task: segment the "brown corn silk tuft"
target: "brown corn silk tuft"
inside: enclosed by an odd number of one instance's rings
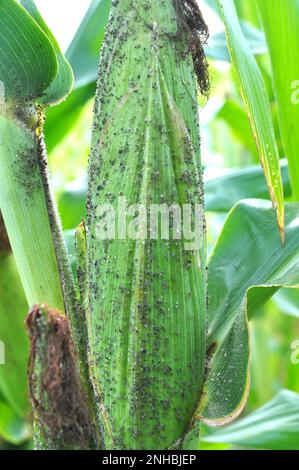
[[[209,94],[210,86],[208,70],[208,62],[204,50],[204,46],[207,42],[209,37],[209,31],[196,0],[174,0],[175,6],[180,24],[181,30],[187,32],[189,43],[189,50],[192,55],[194,70],[196,74],[200,91],[203,95],[207,96]]]
[[[56,311],[44,306],[35,306],[29,313],[26,321],[30,336],[31,348],[28,369],[29,387],[30,395],[39,434],[46,448],[89,449],[93,440],[92,430],[89,421],[86,397],[81,384],[77,366],[77,359],[71,337],[71,333],[68,319]]]

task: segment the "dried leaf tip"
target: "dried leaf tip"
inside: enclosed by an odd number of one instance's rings
[[[209,96],[210,84],[208,70],[208,62],[205,54],[204,47],[209,37],[209,31],[196,0],[173,0],[178,17],[180,29],[188,34],[189,48],[193,61],[195,73],[197,77],[199,88],[201,92],[204,96]]]

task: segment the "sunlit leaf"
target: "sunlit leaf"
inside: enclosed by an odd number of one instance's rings
[[[21,282],[12,254],[2,252],[0,255],[0,340],[4,346],[5,360],[5,364],[0,364],[0,389],[7,401],[14,409],[17,414],[22,417],[26,416],[29,410],[29,404],[27,392],[27,378],[26,373],[29,348],[27,335],[25,330],[24,319],[28,309],[28,304],[22,287]]]
[[[290,287],[299,287],[299,204],[286,204],[286,244],[282,246],[278,232],[275,228],[275,214],[269,202],[257,200],[248,200],[238,204],[230,213],[209,263],[209,311],[208,349],[212,357],[210,361],[210,372],[206,386],[206,395],[203,400],[207,405],[202,415],[208,423],[215,425],[231,421],[244,407],[249,389],[249,339],[247,322],[256,312],[281,286]]]
[[[251,448],[267,450],[299,450],[299,394],[286,390],[282,390],[275,398],[262,407],[243,419],[217,432],[202,438],[203,442],[214,443],[228,443]]]
[[[243,33],[253,54],[256,55],[264,54],[268,51],[264,33],[246,21],[242,21],[240,24]],[[226,36],[224,30],[218,33],[211,36],[205,49],[207,56],[212,59],[221,61],[230,62],[230,56],[227,44]]]
[[[282,240],[284,238],[284,202],[283,189],[279,161],[279,156],[273,124],[270,106],[265,84],[262,75],[251,50],[245,38],[240,26],[233,0],[219,0],[226,29],[228,42],[231,58],[237,81],[251,124],[253,133],[264,170],[269,190],[270,196],[277,213],[277,220]]]
[[[20,98],[23,99],[34,99],[41,97],[56,75],[58,66],[55,52],[51,43],[48,38],[22,6],[14,0],[0,0],[0,79],[4,85],[5,98],[8,100]]]
[[[105,30],[109,15],[111,0],[92,0],[91,4],[83,20],[66,53],[66,55],[73,68],[75,76],[75,87],[79,88],[96,81],[97,77],[100,48],[104,38]]]
[[[74,80],[72,69],[62,53],[56,40],[41,16],[33,0],[21,0],[21,4],[28,12],[47,36],[51,42],[55,51],[57,59],[58,67],[57,75],[51,84],[50,87],[45,90],[43,96],[40,100],[41,103],[49,105],[57,104],[64,99],[65,99],[72,89]]]
[[[299,139],[298,125],[299,121],[299,8],[299,4],[298,0],[273,0],[269,1],[261,0],[257,0],[268,44],[273,71],[273,76],[275,87],[275,92],[278,103],[279,119],[285,153],[289,163],[289,168],[294,200],[299,201],[299,161],[298,157]]]
[[[14,413],[10,406],[4,401],[0,398],[0,436],[6,441],[11,444],[15,445],[19,445],[30,438],[30,433],[29,428],[24,420]]]

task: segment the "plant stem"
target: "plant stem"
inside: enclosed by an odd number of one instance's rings
[[[29,305],[48,303],[63,312],[64,304],[62,289],[58,266],[50,225],[46,200],[44,192],[39,160],[36,130],[28,127],[21,121],[0,115],[0,206],[10,241]],[[37,125],[38,117],[35,112],[32,117]]]
[[[27,115],[24,120],[24,107],[5,115],[0,116],[1,138],[0,143],[0,182],[1,186],[0,199],[0,204],[8,234],[20,274],[29,305],[42,304],[47,304],[69,315],[74,326],[77,327],[76,322],[77,303],[74,285],[56,206],[48,178],[47,161],[42,132],[43,120],[41,112],[33,107],[27,111]]]

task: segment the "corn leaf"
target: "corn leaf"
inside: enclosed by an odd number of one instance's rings
[[[231,211],[209,262],[209,274],[208,349],[211,353],[210,364],[210,372],[206,385],[206,408],[202,414],[206,422],[213,425],[223,424],[230,421],[239,414],[245,405],[249,387],[249,346],[248,321],[265,302],[282,286],[294,288],[299,286],[299,204],[286,204],[286,228],[287,240],[285,246],[281,245],[278,233],[275,229],[275,218],[270,202],[258,200],[249,200],[240,203]]]
[[[75,87],[77,88],[82,87],[92,82],[96,82],[97,76],[99,57],[99,50],[104,38],[105,30],[109,15],[111,0],[92,0],[91,4],[83,20],[66,53],[66,55],[73,68],[76,79]]]
[[[22,6],[21,6],[14,0],[0,0],[0,80],[4,85],[5,98],[8,100],[19,98],[32,100],[42,96],[47,87],[51,84],[56,75],[58,66],[55,52],[51,43],[48,38]]]
[[[253,162],[259,162],[259,158],[255,141],[252,132],[248,117],[244,108],[241,104],[236,101],[232,99],[227,99],[217,113],[216,117],[223,120],[229,125],[231,130],[236,137],[243,145],[247,149],[251,152]]]
[[[268,44],[272,66],[275,91],[278,103],[279,119],[285,153],[289,163],[289,169],[294,199],[299,201],[299,162],[298,158],[299,138],[298,128],[299,116],[299,44],[299,2],[296,0],[274,0],[270,2],[262,0],[257,0],[257,2]]]
[[[80,178],[79,180],[75,180],[66,187],[64,192],[61,195],[58,201],[59,213],[60,213],[63,227],[64,230],[68,230],[75,229],[85,217],[86,213],[86,206],[87,184],[86,178]]]
[[[26,373],[29,348],[27,335],[25,331],[24,320],[28,307],[26,299],[12,254],[8,252],[0,254],[0,341],[4,344],[5,358],[5,364],[0,365],[0,389],[2,394],[13,409],[15,413],[21,417],[25,417],[29,410],[29,405],[27,391],[27,377]]]
[[[230,55],[226,39],[225,30],[210,36],[209,42],[205,49],[207,57],[212,59],[221,61],[230,62]],[[262,31],[253,26],[249,23],[245,21],[241,21],[240,24],[243,33],[253,54],[256,55],[264,54],[268,51],[266,42],[265,37]]]
[[[62,53],[56,40],[41,16],[33,0],[21,0],[21,4],[28,12],[47,36],[54,48],[56,55],[58,66],[58,70],[55,78],[49,87],[44,92],[42,97],[39,101],[43,104],[48,105],[54,105],[65,99],[72,89],[74,80],[73,73],[70,65]]]
[[[242,169],[230,170],[226,172],[221,176],[208,178],[205,182],[205,207],[206,211],[222,212],[226,212],[231,210],[233,206],[243,199],[253,198],[264,199],[269,199],[269,195],[262,168],[259,166],[253,166]],[[291,196],[291,191],[287,161],[282,159],[281,164],[281,169],[284,192],[286,197]],[[79,195],[79,190],[74,195],[73,202],[79,210],[79,201],[76,200]]]
[[[266,450],[299,450],[299,395],[289,390],[282,390],[275,398],[262,407],[243,419],[217,432],[202,438],[203,442],[218,443],[228,443],[244,447]]]
[[[30,438],[30,432],[29,428],[24,420],[20,418],[4,400],[0,396],[0,437],[9,443],[17,446],[21,444]]]
[[[284,237],[284,202],[283,189],[279,161],[279,156],[273,124],[269,100],[267,95],[265,83],[259,68],[241,29],[233,0],[219,0],[223,18],[225,24],[230,54],[237,81],[252,128],[253,133],[264,170],[266,179],[269,189],[270,196],[277,213],[277,220],[282,240]]]
[[[286,289],[280,289],[275,295],[273,300],[276,302],[280,309],[284,314],[292,316],[299,319],[299,290],[295,289],[290,289],[284,288]]]

